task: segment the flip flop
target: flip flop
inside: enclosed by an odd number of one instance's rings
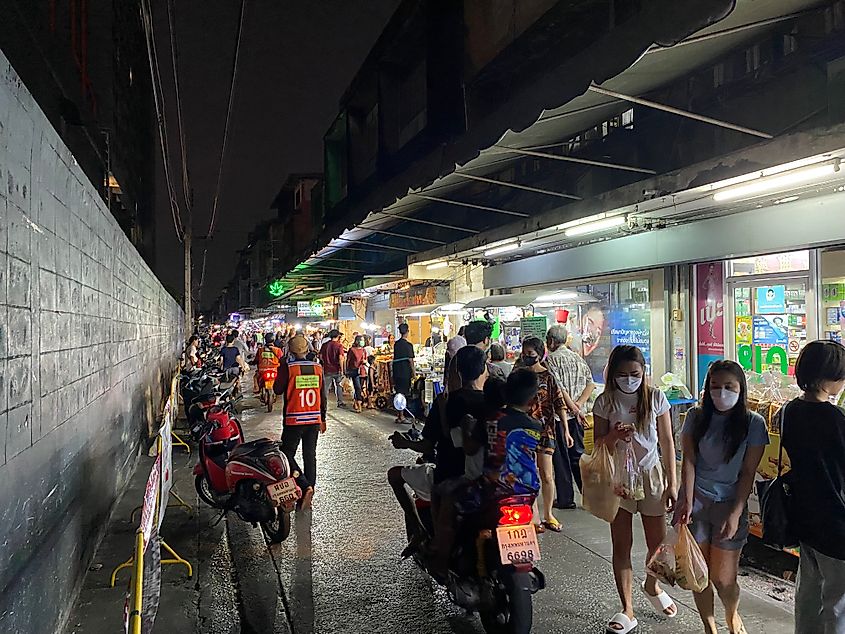
[[[554,518],[544,521],[543,524],[544,527],[554,532],[558,533],[562,532],[562,527],[561,523]]]
[[[677,607],[673,600],[662,588],[657,595],[652,595],[645,589],[645,582],[640,586],[643,592],[643,593],[652,605],[658,615],[668,619],[672,619],[676,617],[678,612]],[[671,607],[675,607],[675,612],[668,614],[664,611]]]
[[[631,619],[621,612],[614,615],[609,621],[606,628],[606,634],[627,634],[638,627],[638,622],[636,618]],[[618,629],[611,626],[615,624],[622,626],[622,628]]]
[[[545,524],[541,523],[542,524],[535,524],[535,529],[537,534],[541,534],[545,532],[546,528]]]

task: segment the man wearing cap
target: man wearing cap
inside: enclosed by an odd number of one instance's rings
[[[328,393],[322,366],[317,362],[306,359],[309,349],[308,343],[304,335],[298,334],[289,340],[288,345],[289,358],[280,365],[278,377],[274,387],[275,392],[284,396],[283,414],[283,428],[281,438],[281,448],[287,457],[293,470],[300,471],[306,481],[306,486],[303,491],[302,508],[310,508],[316,482],[316,449],[319,434],[325,432]],[[298,468],[295,458],[300,442],[302,443],[304,470]]]
[[[336,329],[332,329],[328,334],[329,341],[323,344],[319,352],[319,356],[325,373],[325,380],[328,385],[328,389],[332,390],[335,394],[338,407],[345,407],[343,400],[343,389],[341,383],[344,367],[344,348],[341,342],[341,332]]]

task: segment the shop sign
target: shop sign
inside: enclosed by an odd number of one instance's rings
[[[792,374],[792,370],[789,363],[789,359],[785,347],[787,345],[785,341],[783,346],[766,344],[740,345],[737,346],[737,352],[738,362],[744,369],[761,373],[771,368],[778,370],[784,375]]]
[[[448,302],[448,287],[426,286],[416,286],[405,291],[391,293],[389,300],[389,307],[395,309],[401,309],[435,304]]]
[[[547,329],[547,320],[546,316],[535,316],[520,319],[520,336],[522,340],[528,337],[536,337],[544,341],[545,341]]]
[[[845,300],[845,283],[836,283],[834,284],[824,284],[822,288],[823,302],[840,302]]]
[[[721,262],[698,263],[695,268],[696,286],[696,331],[698,366],[698,386],[703,385],[708,367],[714,361],[724,359],[724,326],[723,322],[724,310],[724,282],[723,267]],[[739,329],[739,320],[736,327]]]
[[[646,309],[628,307],[612,311],[610,315],[610,324],[611,346],[615,347],[619,345],[631,345],[640,348],[648,366],[650,363],[650,311]]]
[[[754,315],[753,320],[752,343],[766,345],[787,345],[788,333],[786,315]]]
[[[319,302],[297,301],[297,317],[323,317],[325,314],[325,308],[323,304]]]

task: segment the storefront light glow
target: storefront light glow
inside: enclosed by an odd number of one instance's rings
[[[502,245],[491,249],[485,250],[483,254],[486,257],[492,256],[513,251],[518,249],[520,245],[517,243],[513,243],[511,244]]]
[[[445,304],[439,308],[439,312],[444,313],[453,313],[460,312],[464,309],[464,304],[460,303],[451,303],[449,304]]]
[[[295,330],[299,331],[302,330],[302,324],[300,323],[296,323],[295,326]]]
[[[775,191],[799,184],[806,183],[829,176],[835,173],[837,169],[833,164],[824,165],[797,170],[793,172],[762,180],[757,180],[753,182],[733,187],[716,192],[713,196],[715,202],[728,201]]]
[[[518,241],[518,237],[512,237],[493,242],[481,247],[477,247],[472,250],[479,251],[483,251],[490,250],[501,246],[510,244]]]
[[[591,222],[582,224],[566,229],[564,233],[566,237],[574,237],[603,231],[618,227],[626,223],[627,219],[624,215],[620,215]]]

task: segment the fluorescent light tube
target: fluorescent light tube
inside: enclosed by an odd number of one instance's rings
[[[516,243],[501,245],[484,251],[483,255],[487,257],[504,253],[512,251],[518,249],[520,245]]]
[[[626,223],[626,217],[621,215],[574,226],[564,231],[566,237],[573,237],[602,231],[621,226]]]
[[[750,183],[733,187],[716,192],[713,196],[714,202],[727,201],[780,190],[795,185],[819,179],[832,175],[835,171],[834,165],[829,164],[798,170],[772,178],[760,179]]]
[[[435,270],[445,268],[449,266],[449,262],[447,261],[440,261],[442,262],[438,262],[427,265],[426,268],[428,270]]]

